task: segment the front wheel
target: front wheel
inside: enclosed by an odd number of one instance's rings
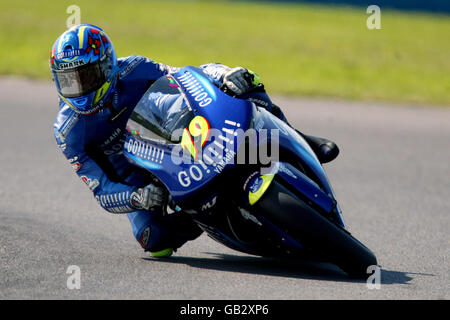
[[[377,260],[375,256],[371,251],[344,229],[336,225],[324,217],[293,193],[278,182],[274,180],[269,188],[262,197],[255,205],[258,212],[275,224],[313,253],[318,254],[333,263],[337,265],[352,277],[361,278],[368,278],[367,268],[372,265],[377,265]]]

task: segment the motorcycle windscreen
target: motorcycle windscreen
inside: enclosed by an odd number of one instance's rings
[[[127,130],[133,134],[138,136],[145,140],[151,140],[160,143],[171,144],[180,142],[182,137],[182,130],[187,127],[194,116],[193,112],[189,107],[185,100],[184,95],[178,90],[170,76],[163,76],[154,83],[147,91],[140,100],[133,111],[127,124]]]

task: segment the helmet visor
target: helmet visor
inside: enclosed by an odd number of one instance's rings
[[[59,88],[61,94],[65,97],[70,98],[82,96],[90,93],[100,88],[106,80],[106,78],[99,61],[95,63],[86,65],[79,67],[66,70],[54,70],[53,73],[56,84]]]

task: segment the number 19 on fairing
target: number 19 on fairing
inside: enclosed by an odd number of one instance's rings
[[[196,160],[199,153],[199,149],[204,146],[208,139],[210,130],[210,126],[208,122],[204,117],[200,116],[195,116],[191,121],[188,127],[184,129],[181,142],[181,146],[185,149],[189,151],[193,159]],[[196,139],[196,138],[200,137],[200,140]]]

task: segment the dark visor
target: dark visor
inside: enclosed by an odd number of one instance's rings
[[[65,97],[69,98],[78,97],[88,94],[100,88],[105,83],[106,79],[101,67],[101,62],[97,61],[96,63],[85,65],[79,67],[66,70],[55,70],[53,73],[61,94]]]

